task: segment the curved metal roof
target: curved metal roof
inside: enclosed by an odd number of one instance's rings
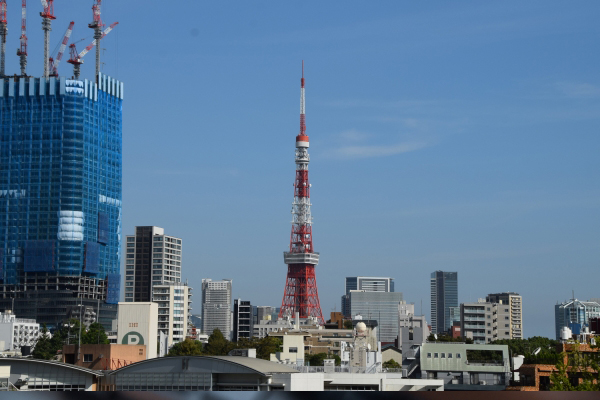
[[[76,370],[83,372],[89,373],[96,376],[103,376],[105,371],[99,370],[95,370],[58,361],[54,361],[38,359],[30,358],[0,358],[0,365],[6,365],[9,363],[19,362],[20,363],[31,363],[48,364],[54,367],[59,367],[68,368]]]
[[[124,371],[131,372],[147,372],[160,373],[181,372],[182,370],[209,373],[256,373],[265,376],[275,373],[298,373],[297,370],[281,364],[261,359],[236,356],[179,356],[175,357],[164,357],[151,359],[135,363],[107,373],[110,375],[117,374]],[[184,368],[183,360],[189,360]]]

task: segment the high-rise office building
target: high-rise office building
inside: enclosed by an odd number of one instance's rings
[[[60,78],[0,77],[0,310],[12,309],[13,300],[15,314],[20,318],[30,318],[54,328],[64,319],[70,308],[80,305],[100,310],[99,321],[109,331],[115,318],[120,292],[122,170],[122,123],[123,83],[99,73],[96,82]]]
[[[458,307],[458,295],[457,272],[452,272],[436,271],[431,274],[430,286],[431,290],[431,317],[432,333],[443,333],[449,331],[453,322],[451,316],[451,307]]]
[[[497,304],[499,311],[503,313],[502,319],[498,318],[498,338],[503,339],[509,338],[512,339],[523,339],[522,297],[518,293],[512,292],[505,292],[501,293],[488,294],[485,302]]]
[[[240,299],[234,299],[233,320],[233,326],[232,341],[235,342],[242,338],[249,339],[253,337],[253,323],[252,312],[253,308],[250,301],[244,301]]]
[[[563,327],[571,328],[574,334],[578,334],[581,328],[590,326],[590,319],[600,317],[600,304],[593,301],[581,301],[576,299],[572,299],[555,305],[555,328],[556,340],[561,340],[560,332]]]
[[[379,340],[384,343],[392,343],[398,338],[398,331],[399,305],[403,300],[403,294],[400,292],[369,292],[362,290],[351,290],[349,298],[350,308],[350,313],[353,320],[359,314],[363,319],[376,320],[379,328]]]
[[[163,228],[152,226],[137,226],[135,230],[135,235],[127,236],[126,241],[125,280],[125,302],[143,302],[152,301],[152,286],[160,284],[172,284],[181,282],[182,239],[165,235]]]
[[[203,325],[202,330],[205,334],[211,335],[216,327],[219,329],[226,339],[231,340],[232,322],[232,316],[231,312],[232,306],[232,281],[227,279],[219,281],[213,281],[210,279],[202,279],[202,321]]]
[[[349,319],[350,313],[349,295],[351,290],[364,290],[368,292],[394,292],[394,283],[393,278],[385,277],[367,277],[359,276],[357,277],[346,277],[345,286],[345,295],[342,296],[341,303],[342,314]]]

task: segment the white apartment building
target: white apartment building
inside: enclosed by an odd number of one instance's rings
[[[152,301],[152,286],[159,284],[181,283],[182,239],[164,234],[164,229],[156,226],[137,226],[134,235],[126,237],[125,272],[125,302],[143,302]]]
[[[0,313],[0,342],[4,342],[4,348],[0,349],[1,350],[16,351],[20,351],[21,346],[29,346],[34,347],[40,333],[40,325],[33,319],[26,319],[16,318],[16,316],[9,311],[5,313]]]
[[[498,339],[504,339],[508,338],[513,339],[523,339],[522,297],[518,293],[510,292],[499,293],[489,294],[486,298],[486,302],[498,304],[498,308],[503,312],[503,319],[498,322]],[[505,314],[508,314],[508,320]]]
[[[213,281],[210,279],[202,279],[202,332],[210,336],[215,328],[219,329],[226,339],[231,340],[232,326],[232,281],[227,279],[219,281]]]
[[[160,343],[160,333],[166,334],[167,340],[167,348],[169,348],[174,344],[182,341],[186,338],[192,310],[192,288],[185,283],[165,283],[153,285],[153,302],[158,303],[158,329],[156,333],[157,339]]]

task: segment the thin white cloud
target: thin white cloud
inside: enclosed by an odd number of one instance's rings
[[[600,96],[600,87],[588,83],[566,82],[560,82],[556,84],[556,88],[564,95],[571,98],[591,98]]]
[[[425,142],[406,142],[388,146],[374,145],[364,145],[344,146],[335,150],[332,154],[337,158],[344,158],[348,159],[357,158],[367,158],[391,156],[414,151],[430,146],[432,144]]]

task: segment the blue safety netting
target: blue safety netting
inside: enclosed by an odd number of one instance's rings
[[[98,242],[104,244],[108,244],[109,240],[109,230],[110,228],[108,215],[104,212],[98,212]]]
[[[120,292],[120,282],[121,278],[120,274],[110,273],[107,276],[107,294],[106,303],[112,304],[116,304],[119,302]]]
[[[24,272],[50,272],[55,270],[54,265],[54,259],[55,241],[51,240],[33,240],[29,241],[25,241],[24,254]]]
[[[85,251],[85,259],[84,263],[85,267],[85,271],[91,273],[96,273],[100,272],[99,267],[100,244],[93,242],[86,242]]]

